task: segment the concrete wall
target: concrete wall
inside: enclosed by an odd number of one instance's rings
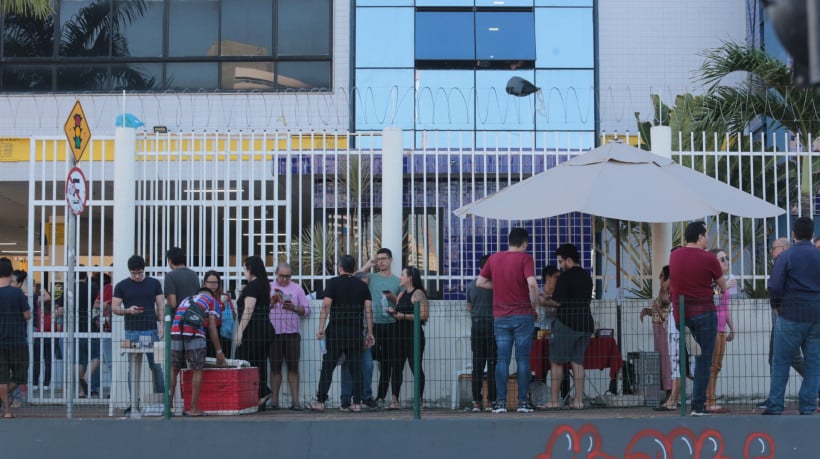
[[[311,419],[282,421],[272,417],[255,420],[185,420],[128,422],[104,420],[75,421],[55,420],[27,420],[3,421],[0,436],[4,457],[44,458],[113,456],[119,459],[142,459],[146,457],[204,458],[247,457],[253,456],[318,459],[327,458],[491,458],[609,458],[642,457],[804,458],[816,456],[816,439],[806,433],[820,428],[820,418],[802,416],[681,418],[669,417],[646,419],[582,419],[562,420],[557,416],[535,415],[524,417],[483,416],[468,419],[392,420],[323,420]]]
[[[650,94],[659,94],[663,102],[669,105],[673,104],[675,95],[688,92],[701,93],[702,87],[692,80],[693,73],[704,62],[699,52],[719,46],[727,40],[745,44],[746,30],[746,0],[698,0],[683,2],[664,0],[599,0],[599,15],[601,128],[605,131],[636,132],[637,126],[633,112],[640,112],[642,120],[651,120],[653,115]]]

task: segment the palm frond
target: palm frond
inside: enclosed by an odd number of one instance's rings
[[[4,16],[12,14],[38,19],[43,19],[53,13],[52,0],[2,0],[0,3],[0,15]]]

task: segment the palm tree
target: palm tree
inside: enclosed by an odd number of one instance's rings
[[[59,38],[59,56],[82,57],[108,56],[110,43],[112,57],[124,57],[129,55],[128,43],[125,36],[120,32],[121,27],[132,22],[143,15],[147,8],[145,0],[134,0],[126,2],[97,1],[82,8],[69,20],[62,25],[60,37],[55,37],[55,15],[51,14],[41,20],[33,20],[27,17],[12,14],[4,19],[4,29],[5,55],[19,57],[39,57],[52,55],[53,39]],[[58,79],[61,86],[79,90],[100,90],[125,88],[139,90],[155,89],[157,85],[155,79],[126,63],[112,63],[110,67],[95,65],[73,65],[59,70]],[[12,74],[11,72],[4,74],[4,78],[14,80],[13,86],[20,87],[41,88],[45,85],[50,90],[50,69],[40,68],[32,72]],[[113,81],[113,87],[109,87],[109,81]]]
[[[709,87],[703,101],[702,114],[699,127],[726,126],[731,132],[743,132],[757,117],[765,117],[774,123],[774,127],[782,127],[792,132],[805,145],[810,137],[820,135],[820,93],[810,89],[798,89],[793,84],[793,70],[782,62],[760,50],[733,43],[726,43],[720,47],[706,51],[704,55],[706,60],[699,70],[699,80]],[[802,156],[802,169],[800,195],[803,215],[812,215],[811,198],[814,192],[810,170],[818,170],[820,162],[812,167],[810,156]],[[746,72],[750,76],[738,85],[725,85],[723,79],[736,72]]]
[[[12,14],[31,17],[39,19],[43,19],[53,12],[51,5],[51,0],[7,0],[0,2],[0,16]]]

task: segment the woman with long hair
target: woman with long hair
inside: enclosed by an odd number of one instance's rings
[[[245,360],[249,362],[258,369],[259,377],[259,409],[263,411],[270,398],[271,392],[266,382],[268,373],[267,368],[271,340],[273,336],[273,328],[269,321],[270,303],[270,288],[269,281],[264,263],[259,256],[248,256],[244,263],[244,275],[248,282],[237,302],[239,306],[239,322],[233,338],[237,352],[237,358]]]
[[[414,369],[413,344],[414,303],[418,302],[420,306],[419,312],[422,325],[429,319],[429,301],[421,279],[419,269],[408,265],[402,271],[400,278],[400,287],[404,290],[399,293],[395,308],[388,308],[386,312],[396,319],[396,356],[392,370],[392,400],[389,406],[390,409],[396,409],[400,407],[399,395],[402,382],[402,375],[405,363],[407,361],[415,377],[421,380],[421,393],[424,393],[425,376],[422,368]],[[421,349],[422,359],[425,346],[424,328],[421,332]]]
[[[710,412],[725,412],[725,408],[716,404],[716,380],[722,368],[722,364],[726,349],[726,343],[734,340],[734,326],[730,311],[730,300],[732,296],[737,294],[737,280],[731,276],[729,259],[725,250],[719,248],[712,250],[719,262],[727,281],[725,291],[720,291],[719,287],[714,286],[716,298],[715,302],[717,314],[717,333],[710,371],[710,377],[706,393],[707,397],[706,410]],[[728,325],[729,332],[725,333]]]
[[[651,317],[653,329],[654,345],[655,352],[659,353],[661,374],[661,389],[667,392],[666,399],[670,396],[673,388],[672,371],[672,366],[669,353],[668,330],[667,322],[670,310],[669,273],[669,266],[665,265],[658,277],[660,284],[659,294],[654,300],[651,307],[645,308],[641,311],[639,318],[642,323],[645,316]]]
[[[212,270],[205,273],[203,280],[203,286],[211,290],[213,297],[216,301],[219,311],[219,315],[217,321],[217,327],[220,332],[220,341],[221,347],[226,356],[230,356],[232,343],[232,339],[225,338],[221,330],[223,318],[229,315],[236,318],[236,309],[229,295],[223,291],[222,287],[221,274]],[[207,351],[208,355],[214,355],[215,350],[212,343],[208,339],[207,346]]]

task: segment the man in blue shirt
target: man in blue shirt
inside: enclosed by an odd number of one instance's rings
[[[769,292],[773,306],[778,305],[778,316],[775,324],[774,337],[774,351],[771,371],[772,375],[768,404],[762,415],[780,415],[784,408],[784,396],[790,365],[797,349],[802,347],[804,354],[804,375],[799,394],[799,413],[805,415],[813,414],[816,406],[815,402],[820,384],[820,312],[820,253],[811,242],[814,231],[814,223],[809,217],[801,217],[796,220],[793,226],[793,237],[796,244],[776,258],[772,271],[769,287]]]

